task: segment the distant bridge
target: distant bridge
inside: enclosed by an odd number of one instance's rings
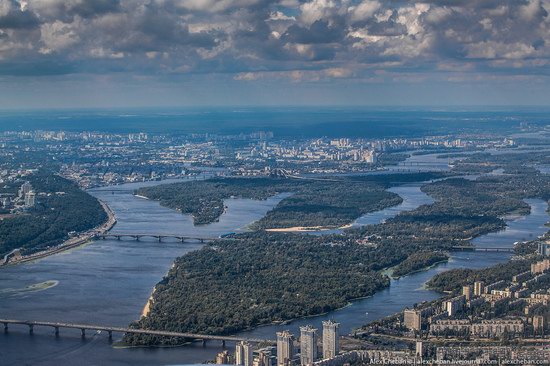
[[[35,327],[49,327],[54,329],[56,337],[58,336],[61,329],[79,329],[83,338],[86,336],[86,330],[99,331],[103,331],[108,333],[109,339],[112,339],[112,333],[129,334],[136,334],[153,335],[167,337],[183,338],[193,340],[202,340],[204,345],[208,341],[212,340],[221,341],[224,346],[226,342],[238,342],[243,341],[252,343],[275,344],[273,340],[251,338],[231,336],[205,335],[201,334],[177,332],[154,330],[126,328],[86,324],[81,324],[54,322],[32,321],[28,321],[8,319],[0,319],[0,323],[3,323],[5,332],[7,332],[10,325],[23,325],[28,326],[30,334],[33,334]]]
[[[506,247],[488,247],[466,246],[454,246],[453,245],[452,250],[457,251],[468,251],[489,252],[507,252],[512,253],[514,252],[514,248]]]
[[[187,241],[197,241],[201,243],[212,241],[219,239],[220,238],[206,237],[202,237],[184,236],[176,234],[164,234],[132,233],[106,233],[102,234],[97,234],[94,238],[105,240],[110,239],[121,240],[125,239],[130,239],[136,241],[140,241],[141,238],[151,238],[155,239],[159,242],[161,242],[165,239],[175,239],[183,243]]]

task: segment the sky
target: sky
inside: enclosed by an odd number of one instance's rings
[[[312,105],[416,106],[421,105],[550,105],[550,0],[310,0],[0,0],[0,109],[110,107],[243,105],[251,106]]]

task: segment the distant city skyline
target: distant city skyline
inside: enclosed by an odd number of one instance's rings
[[[550,69],[550,0],[519,0],[514,2],[465,0],[452,2],[447,1],[311,0],[176,0],[154,1],[100,0],[0,0],[0,108],[144,107],[235,105],[264,106],[287,105],[389,105],[404,106],[427,105],[549,105],[550,84],[547,80]]]

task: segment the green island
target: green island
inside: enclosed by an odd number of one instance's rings
[[[366,247],[340,241],[328,243],[325,238],[305,235],[257,232],[239,235],[237,240],[221,240],[206,246],[202,249],[178,258],[165,279],[157,285],[149,316],[144,317],[132,326],[147,329],[160,329],[211,334],[228,334],[264,324],[324,313],[347,305],[350,300],[371,295],[389,284],[389,279],[373,269],[370,250]],[[124,341],[134,345],[169,344],[178,341],[151,336],[127,335]]]
[[[262,200],[280,193],[293,193],[290,197],[285,198],[263,218],[253,226],[257,229],[288,228],[295,227],[323,227],[332,228],[349,224],[362,215],[396,205],[402,202],[401,197],[386,190],[398,180],[424,181],[441,177],[441,174],[420,173],[405,176],[390,174],[373,176],[322,180],[262,178],[217,178],[201,181],[170,184],[142,188],[136,191],[137,195],[160,201],[161,205],[192,215],[196,225],[213,223],[220,218],[225,208],[223,200],[233,197],[246,198]]]
[[[424,269],[441,262],[449,260],[449,255],[443,252],[435,251],[436,252],[428,251],[423,251],[421,252],[413,253],[393,269],[392,273],[392,277],[401,277]]]
[[[36,204],[23,212],[7,216],[0,221],[0,257],[14,249],[21,248],[23,254],[28,254],[61,244],[64,240],[68,239],[70,232],[79,232],[91,229],[102,224],[108,219],[107,214],[97,199],[82,190],[74,183],[64,178],[46,171],[39,171],[26,177],[16,185],[3,187],[8,191],[16,191],[23,181],[29,181],[37,193]]]
[[[176,260],[174,267],[156,287],[150,313],[131,326],[139,328],[224,334],[230,334],[259,325],[290,320],[298,317],[316,315],[344,306],[354,299],[371,295],[390,283],[383,273],[387,268],[395,267],[396,275],[403,276],[444,260],[453,246],[471,245],[470,240],[478,236],[504,229],[506,224],[502,217],[509,214],[527,214],[531,208],[523,199],[532,198],[550,199],[550,176],[530,173],[482,177],[475,180],[452,178],[425,183],[421,189],[433,198],[434,202],[400,214],[382,223],[346,230],[343,234],[319,236],[274,233],[261,230],[210,243],[201,250],[187,254]],[[316,182],[276,180],[278,186],[269,193],[294,192],[292,197],[312,190]],[[357,178],[341,184],[353,184],[353,189],[360,186],[359,182],[368,186],[390,187],[396,179],[381,175]],[[132,345],[176,344],[176,340],[156,337],[130,335],[125,338],[125,342]],[[438,178],[403,174],[399,181],[425,181]],[[206,199],[213,190],[206,181],[207,187],[200,192],[193,190],[201,198]],[[164,204],[168,205],[170,201],[169,189],[163,187],[158,191],[163,193]],[[337,192],[343,192],[338,184],[321,182]],[[258,179],[261,193],[267,191],[265,179]],[[259,192],[252,188],[256,179],[248,179],[246,187],[253,192]],[[180,185],[172,189],[172,194],[182,192],[186,186]],[[234,183],[230,192],[237,196],[242,196]],[[184,192],[178,199],[181,204],[182,197],[194,197]],[[309,187],[298,192],[298,183]],[[266,227],[265,221],[261,220],[256,228]],[[293,220],[289,212],[285,224]]]

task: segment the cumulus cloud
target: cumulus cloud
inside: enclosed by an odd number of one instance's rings
[[[409,1],[352,0],[0,0],[0,67],[2,73],[18,75],[43,73],[50,74],[54,64],[56,73],[101,73],[126,71],[134,74],[221,73],[233,74],[235,80],[249,81],[273,77],[297,81],[315,81],[330,78],[373,78],[373,70],[410,75],[414,73],[502,73],[502,68],[507,67],[510,73],[547,73],[550,62],[550,0],[518,0],[513,2],[464,0],[448,1],[439,0]]]

